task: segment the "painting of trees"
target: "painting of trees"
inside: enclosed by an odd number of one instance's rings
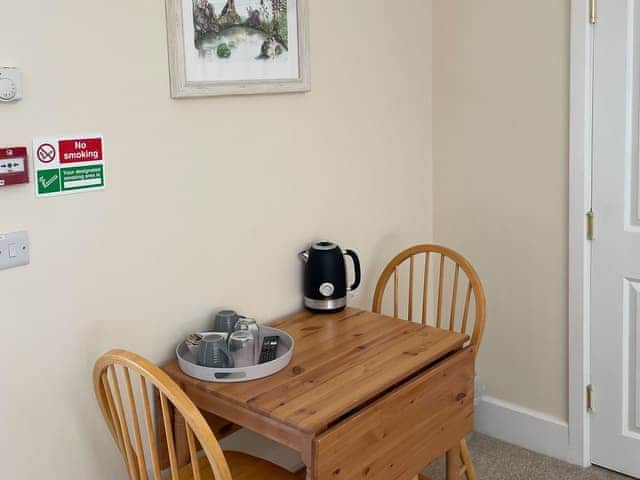
[[[246,28],[259,31],[265,34],[270,43],[279,45],[277,52],[288,50],[288,43],[289,29],[287,0],[214,0],[193,0],[193,5],[196,48],[200,48],[203,41],[221,36],[230,29]],[[265,55],[264,50],[270,48],[266,43],[257,55],[260,58],[273,58],[273,54]],[[226,49],[223,57],[218,50],[218,56],[222,58],[230,58]],[[213,7],[214,2],[219,7],[219,11]],[[273,45],[270,49],[275,51]]]

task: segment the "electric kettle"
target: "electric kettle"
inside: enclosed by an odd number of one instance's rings
[[[305,263],[304,276],[304,306],[312,311],[323,312],[334,312],[344,309],[347,304],[347,292],[357,289],[361,280],[361,270],[358,255],[352,250],[343,250],[333,242],[324,241],[313,244],[308,250],[300,252],[300,256]],[[347,274],[345,256],[350,257],[354,263],[355,281],[351,286],[347,287]]]

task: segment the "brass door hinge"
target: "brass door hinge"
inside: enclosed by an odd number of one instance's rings
[[[597,0],[590,0],[589,19],[590,24],[596,24],[598,20],[597,13]]]
[[[587,411],[589,412],[593,412],[594,410],[594,400],[593,385],[589,384],[586,388],[586,399]]]
[[[590,210],[590,211],[586,213],[587,225],[586,224],[587,235],[587,239],[591,241],[592,240],[594,239],[594,214],[593,210]]]

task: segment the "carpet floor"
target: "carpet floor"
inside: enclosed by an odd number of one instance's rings
[[[469,446],[472,453],[477,475],[480,480],[595,480],[630,480],[628,477],[595,467],[587,469],[583,469],[494,439],[478,434],[474,434],[469,442]],[[430,467],[426,472],[433,480],[445,480],[444,461],[440,460]]]

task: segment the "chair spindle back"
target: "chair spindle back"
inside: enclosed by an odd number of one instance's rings
[[[100,357],[94,366],[94,386],[98,402],[110,431],[122,455],[131,480],[162,480],[161,463],[161,453],[153,423],[149,387],[157,389],[160,405],[156,405],[162,412],[162,424],[155,425],[155,429],[163,429],[170,466],[170,480],[180,479],[174,432],[173,410],[184,417],[185,431],[194,480],[201,480],[200,462],[208,462],[217,480],[233,480],[223,453],[209,426],[195,405],[172,379],[154,364],[133,353],[122,350],[114,350]],[[201,446],[206,458],[199,457],[198,452]]]
[[[473,324],[470,345],[476,346],[476,353],[484,332],[486,313],[486,300],[483,286],[477,273],[469,261],[456,251],[439,245],[426,244],[412,247],[398,254],[385,268],[378,281],[375,291],[372,310],[377,313],[382,313],[385,295],[391,277],[393,277],[393,316],[400,319],[400,287],[401,275],[405,265],[408,261],[408,291],[406,295],[407,303],[407,320],[414,321],[416,304],[415,291],[421,286],[422,305],[417,313],[421,313],[420,322],[424,325],[430,325],[466,334],[472,320]],[[422,286],[414,280],[422,272]],[[472,303],[474,304],[475,316],[470,315]],[[449,266],[453,266],[453,272],[446,273]],[[461,297],[460,283],[465,294]],[[461,276],[466,280],[466,286],[461,280]],[[434,319],[430,323],[430,312]],[[424,256],[423,264],[418,262]],[[433,286],[438,288],[434,291],[430,290]],[[445,300],[450,295],[451,301]],[[444,315],[447,308],[449,315]]]

